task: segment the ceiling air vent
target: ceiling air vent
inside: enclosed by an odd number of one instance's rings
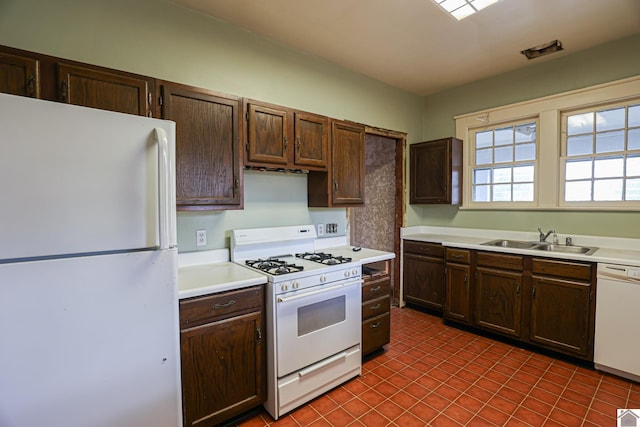
[[[555,40],[545,44],[522,50],[521,53],[526,56],[529,60],[537,58],[541,56],[547,55],[558,51],[563,50],[562,44],[559,40]]]

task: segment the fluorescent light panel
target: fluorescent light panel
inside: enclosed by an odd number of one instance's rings
[[[446,11],[458,20],[461,20],[499,1],[500,0],[433,0]]]

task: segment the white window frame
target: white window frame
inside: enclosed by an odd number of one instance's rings
[[[539,155],[539,140],[538,131],[539,125],[537,116],[517,120],[495,124],[488,126],[482,126],[475,128],[469,129],[469,161],[468,174],[470,178],[467,185],[470,186],[470,192],[469,199],[475,205],[490,205],[493,209],[509,207],[510,208],[527,208],[536,206],[537,192],[537,179],[539,167],[538,161]],[[536,155],[534,160],[523,162],[526,163],[532,163],[534,168],[534,179],[533,184],[534,188],[533,201],[502,201],[480,202],[473,202],[473,182],[475,169],[492,168],[499,168],[503,166],[510,167],[516,166],[520,163],[515,161],[504,163],[492,163],[484,165],[476,165],[474,157],[476,153],[475,138],[476,133],[488,130],[494,130],[505,127],[510,127],[532,122],[536,124]]]
[[[562,159],[561,117],[563,112],[583,109],[600,105],[627,101],[640,98],[640,74],[638,76],[532,100],[461,115],[454,117],[456,125],[456,137],[465,141],[463,145],[463,202],[459,209],[490,210],[508,210],[527,209],[552,210],[639,210],[640,208],[635,202],[615,202],[615,204],[599,202],[581,202],[580,204],[563,202],[564,180],[564,163]],[[534,117],[538,118],[538,129],[534,203],[529,203],[525,206],[520,202],[472,202],[473,169],[472,158],[474,153],[471,134],[478,128],[497,127],[501,124],[528,120]]]
[[[564,180],[567,160],[583,158],[590,158],[594,159],[599,158],[614,157],[618,157],[629,154],[637,156],[640,152],[640,150],[626,150],[608,153],[586,155],[584,156],[567,156],[567,132],[565,120],[567,116],[577,114],[621,107],[631,104],[640,104],[640,97],[622,102],[617,102],[600,105],[591,106],[587,108],[583,108],[576,110],[568,110],[562,112],[561,133],[560,172],[560,176],[564,184]],[[576,208],[587,208],[595,204],[604,208],[612,208],[623,207],[638,210],[640,210],[640,201],[565,201],[565,184],[561,185],[559,202],[560,206]],[[592,176],[591,181],[595,180]]]

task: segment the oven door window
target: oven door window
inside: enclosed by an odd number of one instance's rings
[[[345,321],[346,317],[346,296],[342,295],[337,297],[315,303],[298,308],[298,335],[299,337]]]

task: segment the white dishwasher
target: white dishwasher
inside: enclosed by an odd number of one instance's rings
[[[637,330],[640,323],[640,267],[598,263],[597,275],[596,320],[594,346],[594,368],[636,381],[640,381],[640,335]]]

